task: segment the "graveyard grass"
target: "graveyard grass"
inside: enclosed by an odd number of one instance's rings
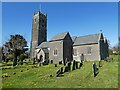
[[[6,74],[11,77],[2,78],[2,88],[118,88],[118,56],[116,55],[111,57],[115,58],[113,60],[113,62],[103,62],[103,66],[99,68],[99,74],[95,77],[93,77],[92,64],[93,63],[92,61],[88,62],[84,62],[84,64],[82,68],[81,69],[77,69],[73,71],[67,72],[62,75],[61,76],[56,78],[55,75],[56,71],[59,69],[60,65],[57,66],[59,67],[54,67],[53,63],[45,66],[42,66],[38,68],[32,68],[32,65],[27,65],[19,66],[14,68],[10,66],[7,66],[5,67],[9,69],[3,70],[2,71],[2,75],[5,74]],[[16,72],[15,76],[14,74],[13,76],[13,72]],[[23,72],[20,72],[20,70],[23,70]],[[97,65],[98,67],[98,63],[97,61]],[[52,75],[52,77],[49,76]],[[27,70],[28,69],[30,70]]]

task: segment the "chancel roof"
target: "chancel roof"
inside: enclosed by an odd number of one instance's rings
[[[76,36],[72,37],[72,40],[75,40],[73,42],[75,43],[73,44],[74,46],[77,45],[82,45],[87,44],[98,43],[99,38],[99,34],[93,34],[84,36],[74,37]]]

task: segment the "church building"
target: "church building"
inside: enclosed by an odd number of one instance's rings
[[[37,13],[33,15],[32,32],[32,38],[31,43],[30,54],[31,58],[35,58],[39,60],[41,62],[53,60],[53,62],[65,62],[65,60],[69,60],[70,61],[74,60],[78,61],[82,60],[86,61],[89,60],[103,60],[107,58],[109,56],[108,51],[108,43],[106,37],[105,39],[102,32],[101,32],[97,34],[93,34],[84,36],[75,36],[71,37],[69,33],[70,32],[65,32],[54,35],[51,40],[47,41],[47,16],[46,14],[42,14],[39,10],[38,13]]]

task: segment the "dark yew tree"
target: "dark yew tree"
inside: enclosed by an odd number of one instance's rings
[[[10,35],[10,38],[8,42],[6,42],[4,46],[7,48],[8,48],[8,52],[14,56],[14,60],[13,58],[14,62],[13,60],[13,66],[16,66],[18,61],[20,61],[16,59],[22,54],[24,54],[27,49],[24,47],[27,47],[27,42],[24,37],[18,34],[14,34],[16,35]]]

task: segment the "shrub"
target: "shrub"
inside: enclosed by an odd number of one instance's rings
[[[20,57],[20,64],[23,65],[23,60],[25,59],[25,55],[23,54],[21,54]]]

